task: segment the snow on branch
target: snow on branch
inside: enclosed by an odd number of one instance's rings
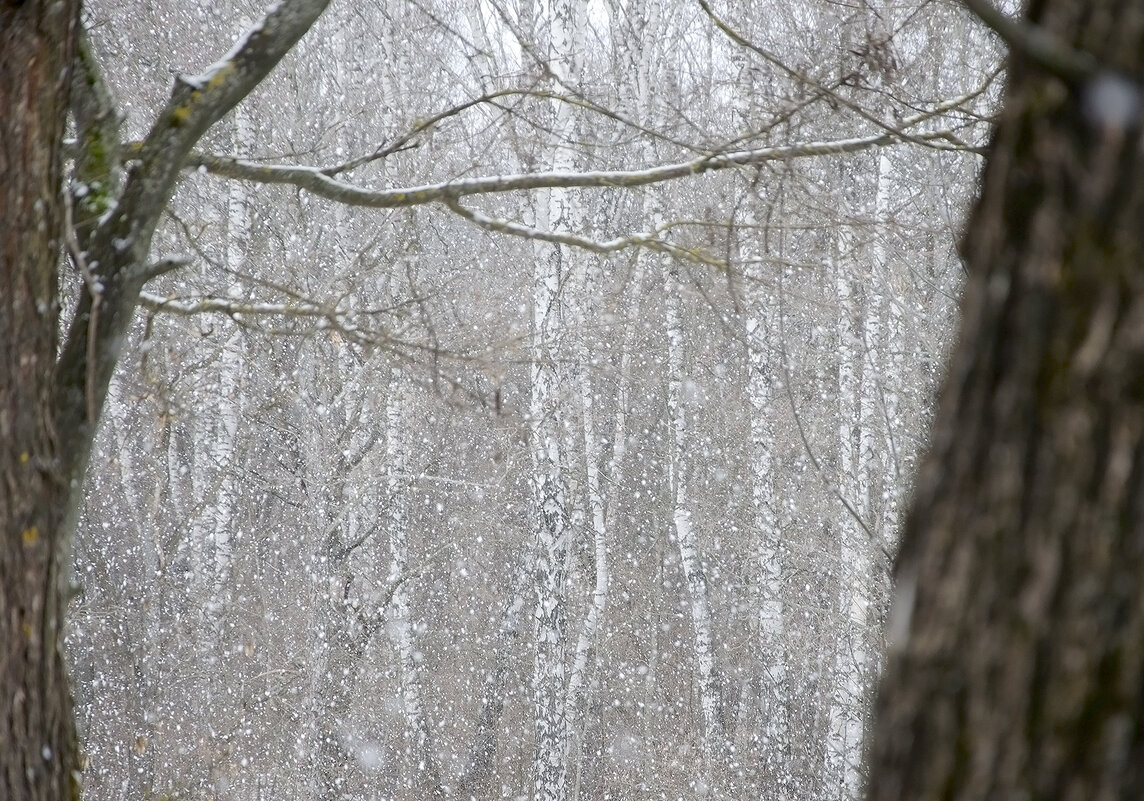
[[[114,207],[123,179],[120,130],[121,118],[113,95],[85,28],[80,25],[69,101],[76,132],[73,176],[69,189],[70,203],[75,212],[76,236],[82,249],[86,250],[88,237],[102,217]]]
[[[904,130],[914,123],[906,121],[898,132],[852,138],[711,154],[687,161],[635,170],[530,173],[494,176],[383,190],[368,189],[338,180],[322,169],[302,166],[277,166],[207,154],[191,154],[186,162],[188,167],[198,167],[218,176],[258,183],[289,185],[339,203],[372,208],[397,208],[454,201],[466,196],[527,190],[565,188],[628,188],[644,186],[727,169],[760,165],[776,161],[851,153],[911,141],[959,150],[970,149],[950,129],[908,135]]]
[[[199,75],[177,77],[169,99],[142,143],[132,152],[132,160],[138,162],[121,203],[128,214],[144,216],[151,230],[161,208],[166,205],[187,155],[204,133],[257,87],[293,46],[312,26],[328,5],[330,0],[281,0],[270,5],[261,21],[249,29],[228,53]]]
[[[448,199],[443,202],[450,210],[481,228],[498,233],[503,233],[528,239],[566,245],[604,254],[635,247],[666,253],[681,259],[717,267],[721,269],[728,267],[727,262],[700,249],[682,247],[662,239],[660,235],[674,225],[665,225],[653,232],[638,233],[603,241],[577,235],[542,230],[507,220],[491,217],[463,206],[456,200]]]
[[[212,296],[207,296],[190,299],[181,299],[168,297],[145,291],[140,293],[140,305],[152,310],[187,316],[205,313],[220,313],[232,316],[239,315],[276,315],[290,317],[317,317],[331,319],[336,319],[339,313],[333,309],[313,302],[299,301],[283,303],[248,301]]]
[[[80,293],[55,366],[53,403],[57,437],[70,446],[62,450],[56,470],[62,486],[69,487],[64,504],[61,542],[67,542],[76,525],[83,495],[82,490],[97,426],[142,287],[148,280],[178,265],[180,259],[151,261],[152,242],[159,220],[171,198],[187,157],[204,133],[257,87],[322,14],[330,0],[275,0],[264,16],[223,58],[197,78],[177,78],[168,99],[141,143],[126,149],[117,147],[120,118],[99,77],[97,64],[85,44],[80,44],[78,71],[83,83],[71,93],[91,93],[70,99],[78,138],[75,177],[68,201],[85,200],[85,219],[67,221],[84,225],[78,237],[73,227],[67,235],[87,264],[98,292]],[[99,159],[98,138],[114,153]],[[120,189],[120,168],[125,168]],[[114,155],[124,155],[122,165]]]
[[[236,298],[205,296],[190,298],[174,298],[143,290],[139,296],[139,305],[151,311],[186,316],[205,314],[222,314],[243,325],[253,318],[284,318],[290,320],[308,319],[313,321],[313,330],[323,330],[339,336],[346,341],[356,345],[386,345],[411,347],[414,343],[403,342],[393,331],[362,324],[354,320],[372,313],[355,313],[316,301],[299,298],[286,302],[251,301]]]

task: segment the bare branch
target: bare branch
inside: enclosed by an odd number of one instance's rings
[[[965,6],[1010,47],[1011,51],[1018,54],[1039,67],[1071,84],[1080,84],[1094,77],[1099,68],[1096,58],[1086,52],[1075,50],[1040,26],[1032,25],[1010,17],[1000,11],[988,0],[964,0]]]
[[[172,194],[189,152],[203,134],[257,86],[320,16],[330,0],[278,0],[229,53],[199,76],[178,78],[170,98],[141,145],[133,152],[122,192],[84,243],[91,272],[102,288],[96,314],[91,293],[81,295],[55,369],[55,415],[59,440],[73,445],[62,452],[60,468],[65,486],[71,487],[63,527],[66,532],[75,525],[94,432],[121,349],[144,283],[154,274],[149,255],[156,226]]]
[[[888,574],[894,561],[893,555],[860,514],[850,500],[846,498],[837,482],[830,477],[825,466],[818,458],[809,440],[792,390],[793,382],[790,372],[786,350],[786,336],[780,316],[780,327],[779,346],[783,376],[782,386],[795,422],[802,446],[825,489],[835,496],[845,510],[864,532],[871,544],[879,550],[884,559],[883,567]]]
[[[827,97],[848,109],[864,120],[886,131],[894,134],[902,140],[920,144],[927,140],[908,135],[904,131],[907,126],[896,126],[887,123],[828,86],[808,75],[787,65],[782,59],[744,37],[714,12],[707,0],[697,0],[701,8],[721,32],[739,46],[753,52],[791,77],[812,87],[822,96]]]
[[[727,262],[700,249],[687,248],[662,239],[660,235],[675,225],[665,225],[653,232],[632,234],[624,237],[601,241],[577,235],[545,231],[507,220],[491,217],[462,206],[459,202],[450,199],[443,202],[449,209],[481,228],[494,232],[507,234],[531,240],[536,240],[571,246],[602,254],[615,252],[635,247],[669,254],[677,258],[723,269],[727,268]]]
[[[166,313],[186,317],[199,315],[220,314],[228,317],[238,325],[271,334],[300,335],[324,333],[336,340],[363,347],[382,347],[396,356],[426,350],[418,341],[402,338],[409,326],[389,328],[376,322],[383,315],[388,320],[395,320],[400,307],[376,310],[366,310],[338,308],[337,301],[326,303],[297,296],[287,301],[262,301],[228,297],[208,296],[185,298],[167,296],[142,290],[138,304],[153,313]],[[279,328],[270,327],[260,321],[267,318],[278,318],[295,323]],[[308,325],[300,326],[301,321],[307,321]]]
[[[163,258],[148,265],[145,269],[146,280],[150,280],[156,278],[178,268],[191,264],[193,260],[191,256],[187,254],[175,254]]]
[[[445,119],[456,116],[473,107],[486,103],[490,103],[498,98],[520,94],[534,94],[527,90],[503,90],[486,94],[446,109],[418,123],[408,131],[389,144],[380,146],[371,154],[357,158],[329,168],[323,169],[322,173],[332,178],[343,172],[349,172],[374,161],[382,159],[401,151],[417,146],[413,141],[417,136],[430,130]]]
[[[621,119],[616,114],[579,98],[542,90],[517,88],[490,92],[446,109],[418,122],[408,131],[387,145],[380,146],[371,154],[353,159],[342,164],[322,169],[322,173],[330,177],[334,177],[341,173],[351,171],[371,162],[385,158],[398,152],[416,147],[415,138],[419,135],[430,131],[443,121],[479,105],[488,104],[503,110],[504,107],[496,103],[499,99],[513,97],[528,97],[565,102],[616,119]]]
[[[337,180],[318,168],[294,166],[272,166],[250,161],[204,154],[192,154],[187,161],[187,167],[200,167],[214,175],[258,183],[291,185],[336,202],[371,208],[396,208],[454,201],[466,196],[538,189],[590,187],[598,188],[639,187],[716,171],[800,158],[845,154],[905,142],[959,142],[952,131],[944,130],[908,135],[905,130],[934,115],[928,112],[905,121],[897,131],[870,136],[712,154],[688,161],[635,170],[536,173],[493,176],[386,190],[372,190]]]

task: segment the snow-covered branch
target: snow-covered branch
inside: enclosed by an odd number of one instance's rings
[[[327,7],[329,0],[293,0],[272,3],[261,21],[249,29],[224,57],[195,76],[178,75],[168,102],[138,149],[136,159],[138,163],[131,173],[132,180],[125,191],[123,201],[134,214],[151,214],[155,219],[169,198],[178,174],[186,164],[186,156],[204,133],[258,86],[281,59],[308,30]]]
[[[140,305],[154,311],[160,311],[185,316],[207,313],[219,313],[231,316],[240,315],[247,315],[297,317],[314,317],[330,319],[338,319],[342,314],[333,309],[311,301],[294,301],[286,303],[247,301],[237,299],[209,296],[186,299],[168,297],[145,291],[140,293]]]
[[[396,332],[357,321],[364,315],[299,297],[286,302],[257,301],[215,296],[188,298],[167,297],[156,293],[144,291],[139,294],[139,305],[151,311],[186,316],[205,314],[219,314],[227,316],[239,323],[255,318],[310,319],[314,330],[323,330],[337,334],[346,341],[359,345],[409,345],[398,339]]]
[[[531,240],[567,245],[603,254],[616,252],[630,248],[640,248],[666,253],[684,260],[722,268],[727,266],[726,261],[700,249],[688,248],[666,241],[660,237],[671,225],[663,226],[653,232],[637,233],[608,240],[596,240],[585,236],[543,230],[500,218],[495,218],[462,206],[459,202],[450,199],[445,201],[446,206],[461,217],[488,231],[507,234]]]
[[[537,189],[639,187],[711,172],[801,158],[846,154],[911,141],[962,150],[968,147],[949,129],[907,135],[906,130],[920,120],[904,122],[898,132],[859,137],[717,153],[686,161],[633,170],[566,172],[557,171],[537,173],[493,176],[382,190],[369,189],[338,180],[321,168],[298,166],[278,166],[202,153],[190,155],[187,167],[198,167],[218,176],[266,184],[290,185],[339,203],[372,208],[396,208],[454,201],[465,196]]]
[[[324,11],[330,0],[280,0],[269,7],[264,17],[241,38],[227,55],[196,77],[179,77],[166,104],[141,144],[130,151],[122,192],[109,197],[97,225],[83,241],[86,262],[98,266],[97,276],[101,291],[96,301],[90,292],[81,295],[56,366],[55,418],[60,441],[72,444],[65,451],[60,471],[66,485],[77,488],[69,499],[66,529],[74,524],[95,429],[143,284],[157,273],[150,256],[153,234],[185,165],[186,157],[204,133],[257,87]],[[79,133],[109,128],[104,134],[113,148],[120,118],[109,97],[99,97],[94,112],[76,112]],[[92,163],[90,173],[114,177],[118,165]],[[95,75],[92,59],[84,74]],[[116,180],[106,180],[108,190],[114,191]],[[73,102],[73,108],[83,108],[82,102]]]

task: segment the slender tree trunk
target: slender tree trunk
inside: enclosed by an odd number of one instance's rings
[[[506,699],[513,690],[511,682],[517,670],[513,664],[528,594],[534,574],[535,548],[530,548],[521,563],[513,583],[513,588],[502,610],[495,643],[496,662],[493,668],[485,677],[481,692],[481,706],[476,723],[476,729],[464,771],[455,783],[453,797],[464,800],[496,797],[499,790],[496,780],[496,759],[500,727]]]
[[[576,354],[575,381],[578,386],[582,430],[589,531],[592,535],[595,575],[590,601],[573,655],[568,681],[566,710],[569,732],[568,751],[573,752],[573,741],[579,741],[579,724],[588,693],[587,682],[590,658],[596,647],[600,625],[607,608],[610,589],[609,542],[605,514],[604,488],[601,473],[603,439],[596,431],[593,382],[588,368],[589,356],[582,339],[583,332],[579,332]]]
[[[444,793],[430,726],[424,708],[414,623],[406,578],[409,570],[409,527],[407,503],[409,491],[405,477],[411,473],[406,430],[413,422],[403,372],[396,367],[391,370],[390,395],[386,407],[386,464],[389,501],[387,523],[392,558],[391,581],[398,582],[391,601],[388,633],[397,653],[405,728],[407,770],[405,788],[413,797],[421,799],[444,798]]]
[[[882,230],[875,230],[871,261],[878,272],[876,282],[883,290],[872,312],[879,322],[880,331],[872,334],[880,339],[877,363],[871,361],[876,407],[872,413],[883,429],[885,467],[881,483],[882,507],[878,516],[880,522],[879,533],[889,545],[896,541],[901,520],[901,506],[904,490],[903,460],[910,417],[904,415],[901,392],[908,385],[903,310],[911,298],[905,282],[899,277],[900,261],[886,244],[891,232],[883,225]],[[894,164],[884,150],[878,156],[878,176],[874,215],[875,220],[883,223],[894,216],[891,204],[896,192],[901,190]],[[880,603],[886,596],[883,588],[873,593]]]
[[[57,260],[61,252],[64,214],[61,204],[61,146],[78,21],[79,2],[0,2],[0,182],[0,521],[5,535],[0,547],[0,796],[8,801],[54,801],[78,797],[78,763],[71,697],[62,651],[63,616],[71,555],[61,516],[66,491],[56,469],[59,450],[69,444],[55,441],[52,380],[57,344]]]
[[[1140,156],[1144,2],[1042,1],[1033,3],[1030,22],[1103,63],[1104,71],[1065,80],[1050,76],[1014,53],[1005,103],[963,249],[970,275],[963,307],[961,338],[944,385],[932,445],[904,531],[889,635],[893,644],[880,700],[871,756],[871,799],[1136,799],[1144,796],[1144,498],[1144,237],[1144,161]]]
[[[537,648],[535,675],[537,744],[536,767],[537,797],[543,801],[558,801],[563,798],[566,770],[564,759],[566,730],[565,708],[566,584],[571,529],[561,455],[560,397],[564,382],[559,364],[560,305],[561,248],[545,244],[537,247],[534,289],[534,334],[531,413],[531,435],[534,461],[533,500],[536,510],[537,555],[535,589],[536,595],[535,619]]]
[[[669,378],[668,395],[668,414],[672,430],[672,453],[673,523],[690,604],[690,618],[693,631],[698,693],[703,721],[703,746],[706,775],[701,778],[710,783],[713,765],[725,760],[727,755],[722,703],[721,681],[717,670],[713,619],[703,559],[693,520],[689,495],[690,467],[689,449],[691,444],[684,394],[686,379],[681,289],[677,265],[669,265],[666,284],[668,359]]]
[[[838,382],[839,410],[839,492],[849,508],[843,510],[838,532],[837,595],[839,621],[833,678],[833,694],[829,716],[829,738],[827,746],[827,775],[829,798],[853,798],[858,794],[861,755],[863,682],[867,659],[866,632],[867,586],[869,582],[869,540],[863,524],[871,518],[870,470],[872,454],[869,449],[869,376],[864,374],[863,333],[870,336],[873,325],[855,292],[857,283],[848,268],[853,247],[853,235],[844,226],[840,232],[835,265],[839,316],[839,359]]]
[[[789,772],[789,720],[786,641],[783,535],[776,509],[778,502],[775,483],[776,416],[774,390],[782,375],[776,358],[779,308],[773,281],[766,280],[755,249],[747,246],[744,250],[747,279],[745,333],[748,349],[752,482],[752,508],[756,580],[753,593],[758,626],[761,667],[762,725],[755,735],[766,775],[781,783]],[[750,232],[759,224],[752,212],[743,219],[743,227]]]
[[[240,491],[236,477],[237,470],[235,463],[242,398],[242,336],[237,327],[221,349],[218,376],[216,425],[209,448],[218,479],[212,502],[213,529],[211,533],[212,556],[210,597],[208,607],[210,647],[216,651],[226,645],[224,631],[229,610],[234,548],[235,509]],[[240,182],[229,182],[228,187],[226,213],[225,263],[232,274],[240,274],[247,269],[246,261],[250,252],[250,223],[247,205],[247,187]],[[253,141],[254,133],[249,111],[240,105],[233,113],[233,153],[236,158],[244,156],[245,143]]]
[[[537,646],[534,680],[536,696],[536,736],[535,777],[537,801],[562,801],[566,794],[568,728],[566,686],[566,585],[572,528],[562,450],[569,381],[567,368],[559,364],[564,351],[564,298],[562,285],[572,272],[571,260],[585,257],[565,247],[537,241],[535,247],[533,359],[531,424],[534,461],[534,501],[537,511],[536,624]],[[565,85],[576,85],[579,76],[584,19],[583,0],[564,0],[553,5],[546,17],[550,70]],[[578,195],[562,188],[539,193],[536,214],[537,227],[546,230],[572,234],[582,228],[583,213]],[[550,166],[553,171],[574,170],[577,121],[571,105],[554,101]]]

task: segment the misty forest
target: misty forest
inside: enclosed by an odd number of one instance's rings
[[[1002,48],[961,4],[934,0],[394,0],[333,3],[261,84],[193,146],[152,239],[152,268],[109,385],[79,512],[66,634],[86,799],[645,799],[752,798],[840,801],[860,796],[873,687],[884,660],[893,552],[954,331],[965,270],[957,249],[1001,91]],[[89,1],[83,10],[82,77],[123,122],[117,133],[127,169],[175,85],[203,91],[227,71],[225,56],[265,12],[260,2]],[[77,228],[108,213],[104,186],[72,169],[69,212]],[[64,261],[64,310],[97,295],[81,258]]]

